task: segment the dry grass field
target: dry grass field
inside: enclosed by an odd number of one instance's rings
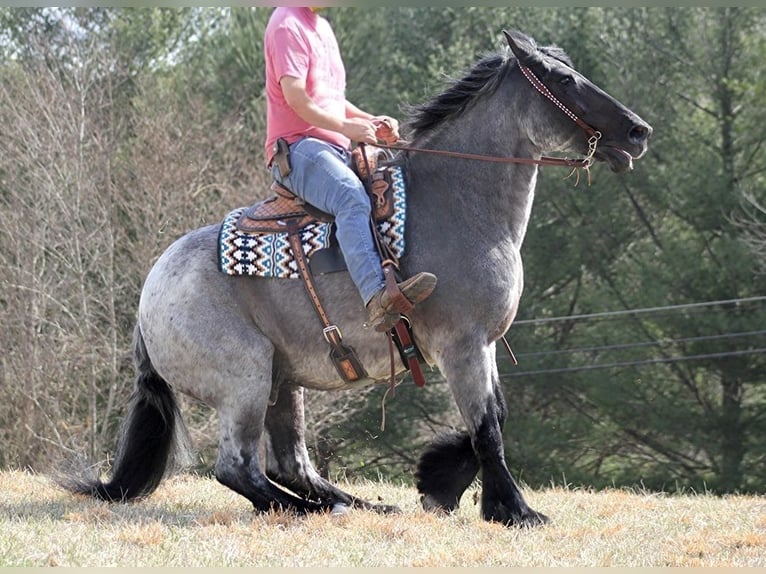
[[[44,476],[15,471],[0,473],[0,566],[259,566],[282,567],[309,566],[525,566],[766,567],[766,498],[749,496],[668,495],[617,490],[602,492],[562,488],[525,492],[530,504],[552,517],[551,525],[526,531],[483,522],[474,503],[475,486],[467,493],[458,512],[448,516],[438,516],[421,511],[414,488],[370,482],[343,485],[349,490],[364,497],[399,505],[403,514],[386,516],[355,509],[342,516],[320,515],[299,518],[281,513],[255,514],[247,501],[208,478],[181,475],[165,481],[151,497],[140,502],[113,505],[71,495],[58,489]]]

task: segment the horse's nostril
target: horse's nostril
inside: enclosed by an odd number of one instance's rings
[[[635,143],[642,143],[647,140],[652,130],[648,125],[637,125],[630,129],[629,136],[630,140]]]

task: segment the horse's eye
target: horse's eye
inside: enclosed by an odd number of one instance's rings
[[[574,79],[571,75],[567,75],[562,77],[559,81],[560,84],[564,86],[570,85],[570,84],[574,83]]]

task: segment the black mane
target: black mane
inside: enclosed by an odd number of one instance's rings
[[[503,78],[506,71],[516,60],[510,51],[485,56],[461,79],[453,81],[446,90],[424,103],[409,107],[409,119],[406,125],[413,139],[434,128],[444,121],[460,114],[482,96],[492,94]],[[571,60],[564,51],[556,46],[538,47],[540,53],[560,61],[568,66],[573,67]]]
[[[425,131],[431,130],[445,120],[458,115],[466,109],[479,97],[486,94],[491,94],[496,88],[502,78],[507,64],[511,58],[508,54],[491,54],[483,58],[461,79],[455,81],[443,92],[422,104],[411,106],[409,110],[410,118],[407,124],[413,138]]]

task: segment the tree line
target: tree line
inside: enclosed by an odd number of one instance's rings
[[[763,492],[766,481],[766,280],[766,149],[764,145],[766,12],[758,8],[460,8],[330,8],[324,12],[336,31],[347,68],[349,99],[366,109],[406,119],[407,106],[427,99],[487,52],[503,49],[502,28],[519,29],[543,43],[563,46],[579,70],[644,117],[655,129],[649,152],[627,176],[615,176],[598,164],[577,186],[557,170],[542,168],[525,248],[526,287],[517,321],[507,334],[519,365],[498,349],[500,372],[510,411],[505,430],[508,463],[521,480],[535,486],[552,483],[641,486],[653,489]],[[230,210],[266,196],[269,182],[262,151],[265,115],[262,37],[271,8],[0,8],[0,304],[2,355],[0,359],[0,466],[44,469],[81,452],[92,462],[107,460],[132,385],[131,336],[142,279],[164,248],[189,229],[218,221]],[[411,480],[415,460],[433,433],[461,424],[445,385],[434,371],[423,390],[405,380],[392,398],[381,388],[335,393],[308,393],[307,407],[312,453],[323,473]],[[183,404],[204,471],[214,462],[215,413],[188,399]]]

